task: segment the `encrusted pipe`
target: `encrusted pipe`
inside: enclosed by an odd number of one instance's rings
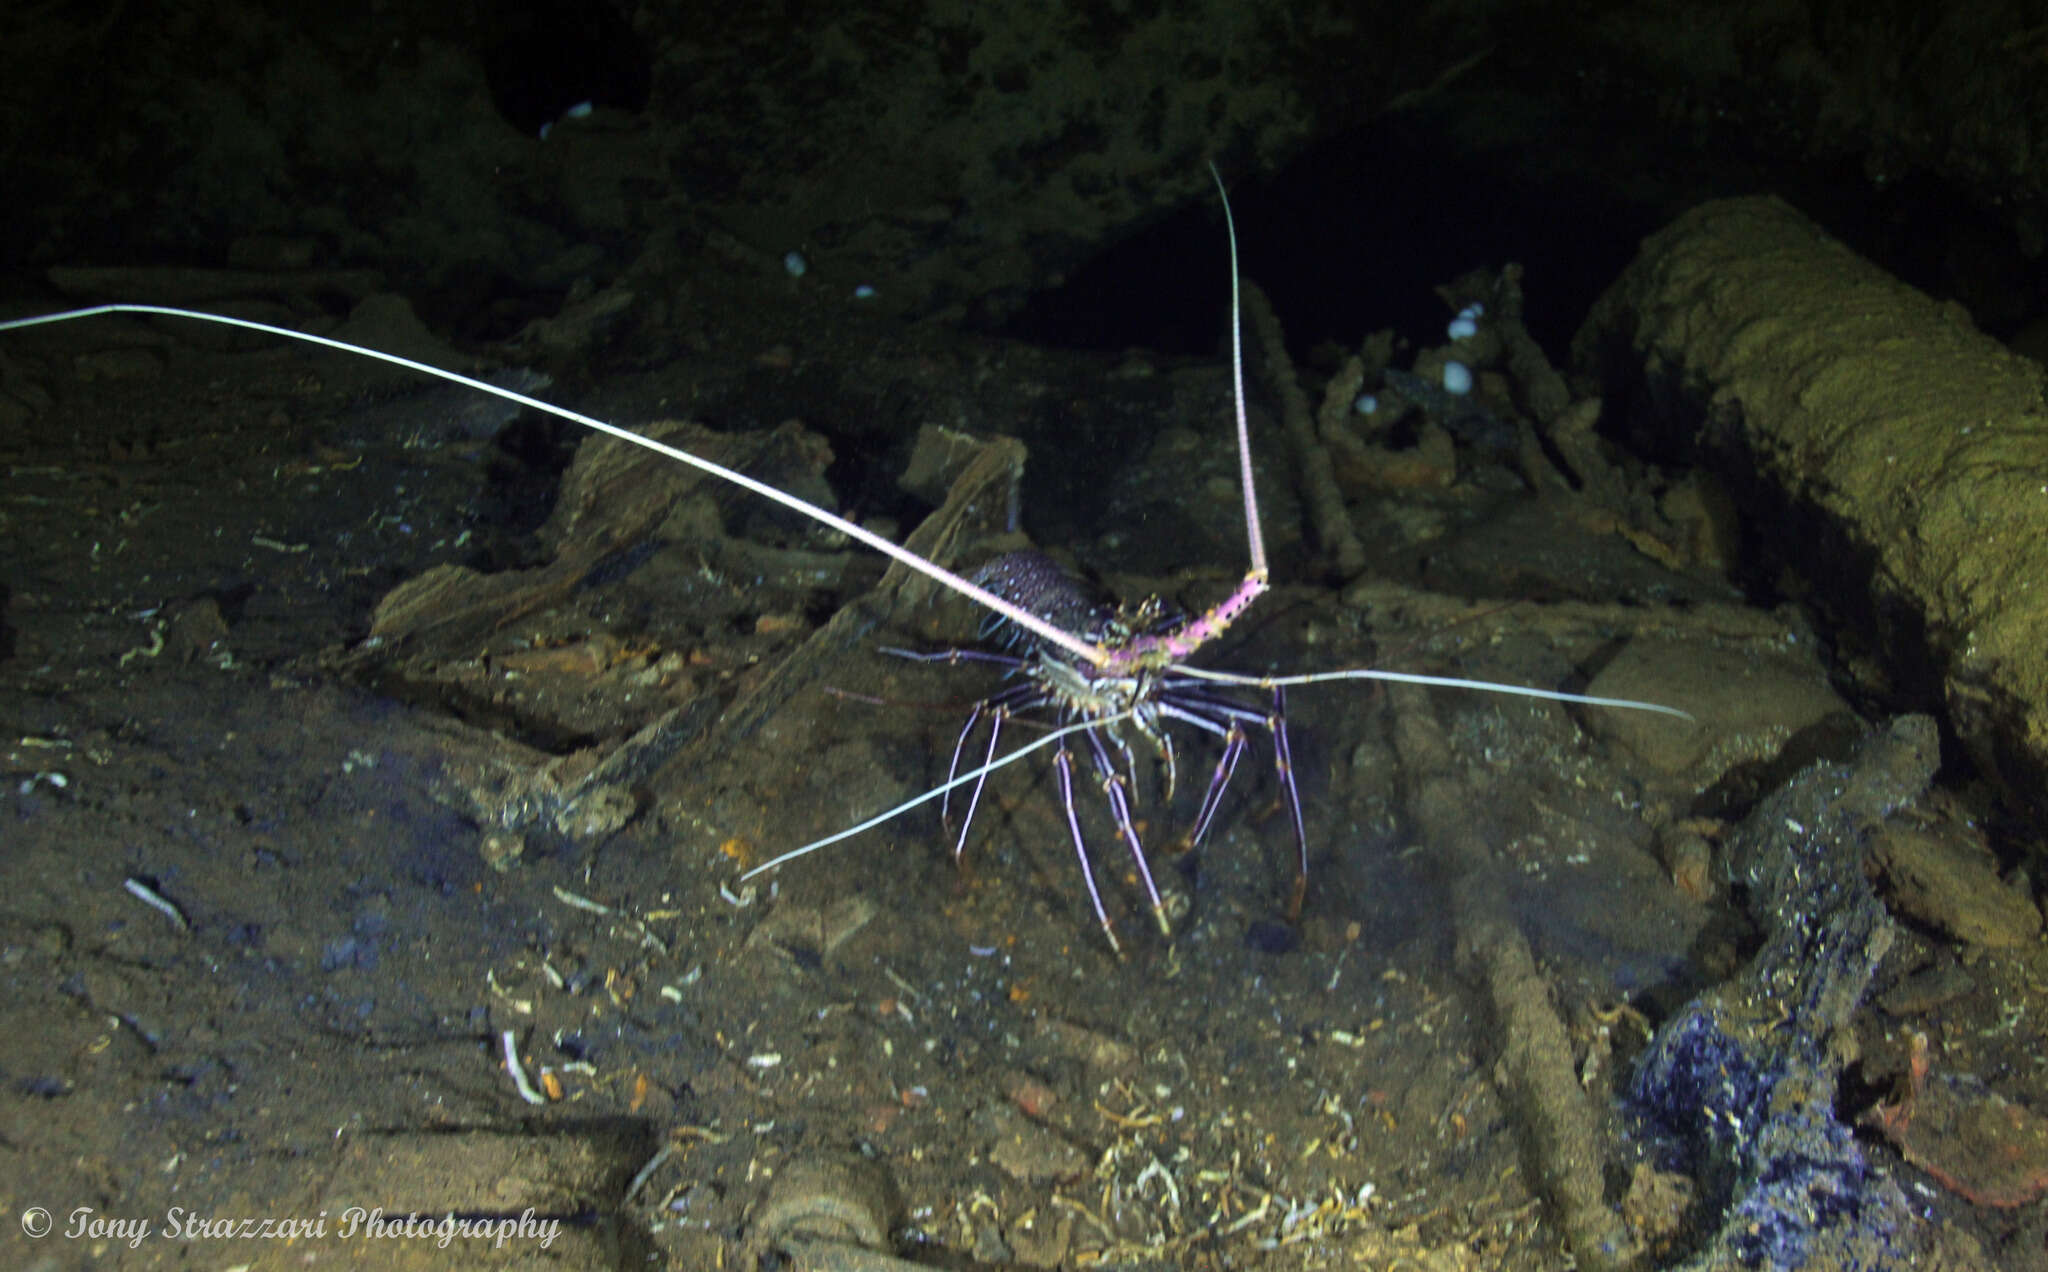
[[[1265,357],[1267,376],[1281,400],[1283,420],[1296,456],[1318,539],[1326,547],[1339,575],[1348,580],[1364,570],[1366,556],[1350,520],[1332,471],[1331,461],[1317,438],[1309,404],[1296,378],[1277,317],[1262,290],[1250,278],[1241,281],[1243,303]]]
[[[1512,1109],[1535,1175],[1532,1182],[1549,1205],[1580,1268],[1606,1270],[1628,1268],[1634,1250],[1624,1224],[1605,1198],[1606,1144],[1599,1115],[1578,1080],[1566,1026],[1553,1007],[1550,988],[1502,896],[1494,861],[1473,812],[1488,802],[1462,778],[1423,689],[1391,685],[1389,692],[1395,711],[1394,741],[1404,770],[1411,774],[1406,803],[1421,835],[1443,859],[1449,880],[1459,971],[1477,991],[1493,1028],[1504,1097]]]
[[[1753,546],[1806,577],[1844,639],[1862,643],[1843,658],[1882,658],[1907,700],[1944,704],[1956,737],[2016,803],[2048,816],[2048,491],[2048,371],[1974,328],[1967,312],[1905,286],[1775,197],[1751,197],[1703,203],[1645,241],[1639,255],[1598,304],[1576,340],[1576,361],[1602,375],[1609,431],[1627,428],[1665,455],[1711,465],[1742,507]]]

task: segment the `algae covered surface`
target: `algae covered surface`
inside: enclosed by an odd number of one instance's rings
[[[1941,303],[1895,280],[1776,198],[1705,203],[1657,234],[1603,302],[1580,337],[1582,349],[1605,351],[1614,391],[1645,405],[1638,426],[1664,432],[1665,443],[1712,455],[1760,518],[1759,537],[1775,525],[1786,538],[1760,547],[1809,579],[1817,597],[1907,691],[1943,708],[1976,760],[2037,814],[2048,755],[2048,538],[2048,371],[1977,330],[1964,309]]]

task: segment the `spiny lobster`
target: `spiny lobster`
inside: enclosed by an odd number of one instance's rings
[[[160,315],[247,329],[379,360],[497,397],[631,443],[719,478],[825,525],[987,607],[1011,638],[1013,650],[886,651],[923,662],[975,662],[1003,668],[1015,682],[977,703],[956,742],[947,779],[942,785],[833,835],[783,854],[746,872],[750,878],[872,827],[926,801],[972,786],[953,852],[960,856],[989,773],[1051,745],[1062,806],[1095,916],[1113,949],[1121,949],[1101,894],[1075,803],[1071,739],[1079,735],[1162,933],[1171,927],[1133,816],[1135,776],[1133,751],[1119,729],[1126,724],[1156,750],[1170,798],[1178,766],[1169,726],[1188,725],[1221,739],[1223,747],[1184,847],[1198,845],[1210,828],[1255,727],[1269,734],[1297,853],[1289,917],[1298,915],[1307,879],[1308,845],[1286,730],[1285,689],[1300,685],[1360,679],[1455,687],[1577,704],[1689,715],[1657,704],[1481,681],[1362,668],[1284,676],[1238,674],[1195,667],[1188,660],[1230,627],[1269,587],[1269,570],[1254,485],[1245,399],[1235,231],[1223,182],[1212,166],[1229,236],[1233,388],[1239,473],[1251,565],[1227,597],[1192,618],[1175,617],[1156,599],[1115,607],[1093,604],[1049,558],[1029,552],[1001,556],[966,578],[838,515],[725,466],[624,428],[494,384],[402,356],[257,321],[167,306],[113,303],[0,322],[0,332],[109,314]],[[997,755],[1004,723],[1034,713],[1049,714],[1060,726],[1026,746]],[[960,771],[978,726],[989,726],[977,765]],[[1255,706],[1231,696],[1239,688],[1270,695],[1270,706]]]

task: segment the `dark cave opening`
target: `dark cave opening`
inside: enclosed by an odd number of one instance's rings
[[[1628,261],[1640,239],[1666,217],[1666,209],[1576,180],[1513,167],[1499,153],[1470,148],[1446,117],[1401,111],[1315,146],[1267,180],[1228,175],[1243,272],[1270,295],[1296,356],[1327,341],[1353,348],[1370,331],[1391,327],[1408,340],[1434,342],[1452,313],[1433,289],[1469,271],[1520,261],[1526,268],[1530,330],[1557,357],[1589,304]],[[1009,336],[1065,347],[1108,349],[1140,347],[1174,355],[1211,356],[1223,338],[1228,276],[1221,216],[1213,198],[1158,221],[1096,256],[1057,287],[1035,294],[1004,330]]]
[[[1325,343],[1354,349],[1364,335],[1388,327],[1410,343],[1439,343],[1452,312],[1434,290],[1471,270],[1523,265],[1527,327],[1559,367],[1568,364],[1572,336],[1592,305],[1634,256],[1641,239],[1700,201],[1727,196],[1775,193],[1914,287],[1963,304],[1986,331],[2007,339],[2035,316],[2034,301],[2048,284],[2048,266],[2029,257],[2008,219],[1942,182],[1912,175],[1877,181],[1849,159],[1831,163],[1775,151],[1740,120],[1689,135],[1622,110],[1567,107],[1513,94],[1475,94],[1390,113],[1313,146],[1268,179],[1227,173],[1243,273],[1266,289],[1298,363]],[[1225,341],[1228,273],[1222,218],[1212,194],[1114,243],[1026,302],[1000,334],[1058,347],[1212,357]]]
[[[495,36],[482,54],[486,77],[496,109],[511,125],[530,136],[545,136],[543,130],[569,112],[585,105],[610,107],[636,113],[646,108],[653,81],[653,54],[625,17],[607,3],[574,4],[559,0],[521,0],[494,10]]]

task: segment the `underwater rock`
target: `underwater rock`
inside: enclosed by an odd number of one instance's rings
[[[1968,1074],[1930,1074],[1929,1047],[1925,1033],[1914,1035],[1906,1090],[1897,1100],[1870,1108],[1858,1123],[1875,1130],[1896,1146],[1904,1158],[1973,1203],[2004,1208],[2023,1206],[2048,1193],[2048,1120],[1990,1090],[1980,1079]]]
[[[1870,859],[1885,875],[1887,900],[1896,912],[1919,920],[1967,944],[2014,949],[2029,943],[2041,932],[2042,915],[2025,891],[2008,885],[1995,871],[1989,851],[1924,829],[1887,828],[1873,843]]]
[[[1701,789],[1713,785],[1735,766],[1773,761],[1797,735],[1849,710],[1828,684],[1817,660],[1779,646],[1737,645],[1721,640],[1651,636],[1630,640],[1587,685],[1587,693],[1657,702],[1687,710],[1695,720],[1685,724],[1639,712],[1595,712],[1590,727],[1664,773],[1681,775]]]
[[[1942,962],[1913,972],[1877,998],[1878,1005],[1889,1015],[1902,1018],[1923,1014],[1966,996],[1976,990],[1976,982],[1962,968],[1951,962]]]

